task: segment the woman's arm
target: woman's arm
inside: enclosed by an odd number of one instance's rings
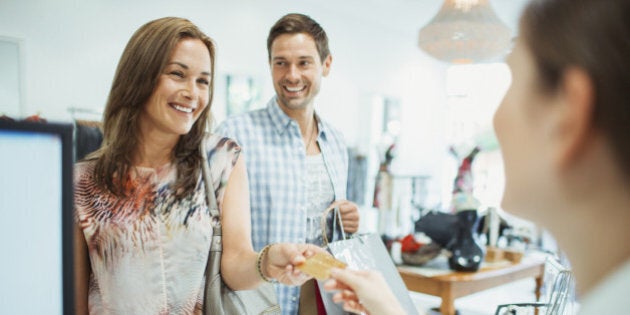
[[[240,155],[230,175],[224,194],[221,213],[222,221],[222,231],[223,251],[221,265],[221,271],[223,279],[229,287],[235,290],[249,289],[257,286],[261,280],[255,268],[257,254],[253,249],[251,237],[251,220],[248,183],[244,159],[243,155]]]
[[[251,220],[248,185],[245,163],[240,155],[230,175],[224,194],[222,206],[222,224],[223,252],[221,266],[222,277],[227,285],[234,290],[239,290],[255,288],[263,281],[256,267],[258,255],[253,249],[251,237]],[[282,283],[290,285],[300,285],[311,278],[293,267],[304,261],[305,257],[324,250],[309,244],[283,244],[273,244],[261,259],[261,271],[266,278],[275,279]]]
[[[75,309],[75,313],[78,315],[88,315],[88,291],[90,271],[90,267],[86,241],[83,233],[75,222],[74,233],[74,261]]]

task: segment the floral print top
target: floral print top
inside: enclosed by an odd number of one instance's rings
[[[204,275],[212,233],[211,221],[205,199],[205,191],[201,174],[194,192],[180,199],[176,198],[171,188],[176,179],[177,171],[175,165],[168,164],[158,169],[137,167],[125,184],[134,187],[133,193],[123,199],[97,187],[94,181],[94,161],[76,163],[74,176],[75,194],[75,219],[83,232],[87,244],[91,267],[89,283],[89,314],[202,314]],[[235,141],[216,135],[210,135],[205,138],[213,184],[220,210],[227,181],[240,153],[240,148]]]

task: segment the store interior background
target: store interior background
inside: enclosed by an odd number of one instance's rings
[[[510,83],[510,72],[502,61],[473,65],[451,65],[432,58],[418,47],[418,31],[438,12],[442,0],[251,0],[237,1],[191,0],[178,2],[159,0],[90,0],[1,0],[0,5],[0,41],[19,44],[14,57],[12,51],[0,49],[0,76],[19,76],[18,85],[0,85],[0,113],[22,118],[36,113],[51,121],[71,122],[75,118],[98,119],[103,109],[118,60],[129,38],[138,27],[150,20],[166,16],[178,16],[190,19],[215,40],[218,48],[213,113],[218,124],[227,116],[227,76],[231,77],[237,88],[245,82],[252,82],[253,90],[244,92],[255,99],[251,108],[263,107],[274,93],[267,60],[266,39],[270,26],[284,14],[294,12],[308,14],[323,26],[329,37],[333,63],[330,75],[325,79],[316,103],[317,112],[343,132],[349,147],[367,159],[367,173],[360,207],[363,215],[361,229],[368,233],[384,228],[393,235],[407,233],[411,227],[410,213],[403,211],[403,222],[383,225],[378,219],[378,210],[371,207],[374,182],[381,154],[391,139],[396,138],[396,154],[391,171],[401,179],[396,187],[395,207],[399,210],[411,207],[409,176],[428,176],[421,202],[427,208],[446,209],[449,205],[452,186],[459,162],[448,152],[451,145],[463,154],[475,145],[482,145],[482,152],[474,161],[475,195],[485,207],[498,207],[503,184],[501,158],[492,131],[492,115]],[[533,283],[529,280],[457,300],[456,306],[465,314],[487,314],[500,302],[531,299]],[[527,0],[489,0],[497,15],[517,36],[518,18]],[[434,306],[440,302],[436,298],[418,294],[411,294],[418,306]],[[395,105],[393,119],[397,121],[387,132],[384,121],[386,103]]]
[[[377,224],[371,204],[374,177],[378,168],[379,156],[394,137],[391,130],[385,131],[383,120],[386,104],[394,104],[396,153],[391,171],[398,176],[428,176],[422,202],[428,208],[446,209],[450,199],[450,193],[458,162],[448,151],[450,145],[464,153],[478,143],[484,147],[474,164],[475,193],[485,206],[498,206],[503,183],[500,155],[492,134],[491,118],[510,82],[509,72],[503,61],[474,65],[452,65],[435,60],[417,47],[418,31],[438,12],[442,0],[315,0],[223,1],[197,0],[177,2],[160,0],[154,1],[2,0],[0,4],[0,39],[20,43],[16,63],[1,53],[4,66],[13,63],[19,76],[19,86],[1,91],[2,99],[11,100],[0,107],[0,112],[16,117],[38,114],[51,121],[71,121],[75,118],[99,119],[98,115],[71,113],[70,108],[98,112],[103,109],[118,60],[129,38],[138,27],[150,20],[165,16],[178,16],[190,19],[215,40],[218,47],[213,111],[217,124],[226,117],[227,89],[226,78],[231,75],[233,83],[245,80],[253,81],[255,101],[251,108],[264,106],[273,94],[266,51],[266,36],[271,25],[282,15],[292,12],[305,13],[317,20],[327,32],[333,57],[332,71],[324,81],[316,106],[318,113],[342,131],[349,146],[369,161],[361,208],[367,214],[361,228],[371,232]],[[517,35],[518,18],[527,0],[490,0],[491,5],[501,20]],[[398,189],[399,196],[394,202],[397,208],[409,207],[409,186],[406,181]],[[395,226],[391,234],[402,233],[410,226]]]

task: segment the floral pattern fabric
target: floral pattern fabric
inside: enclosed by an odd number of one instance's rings
[[[89,283],[89,314],[201,314],[203,299],[204,275],[212,233],[211,221],[205,199],[205,190],[201,174],[194,192],[182,198],[176,198],[171,188],[178,174],[175,165],[168,164],[158,169],[135,167],[125,182],[126,187],[134,187],[127,197],[120,198],[96,186],[94,180],[94,161],[79,162],[75,167],[74,179],[75,189],[75,218],[85,237],[88,249],[91,267]],[[220,211],[227,181],[240,153],[240,147],[233,140],[215,135],[210,135],[205,139],[213,182]]]

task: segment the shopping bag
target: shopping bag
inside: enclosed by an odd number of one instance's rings
[[[406,314],[417,315],[418,313],[409,295],[409,293],[392,260],[380,237],[376,234],[364,234],[327,243],[327,250],[336,258],[346,263],[348,268],[360,270],[372,269],[381,272],[387,283],[402,306],[405,310]],[[333,293],[323,290],[323,282],[320,282],[319,288],[328,315],[347,314],[340,305],[333,302],[332,297]],[[341,225],[341,221],[339,217],[337,224]]]

